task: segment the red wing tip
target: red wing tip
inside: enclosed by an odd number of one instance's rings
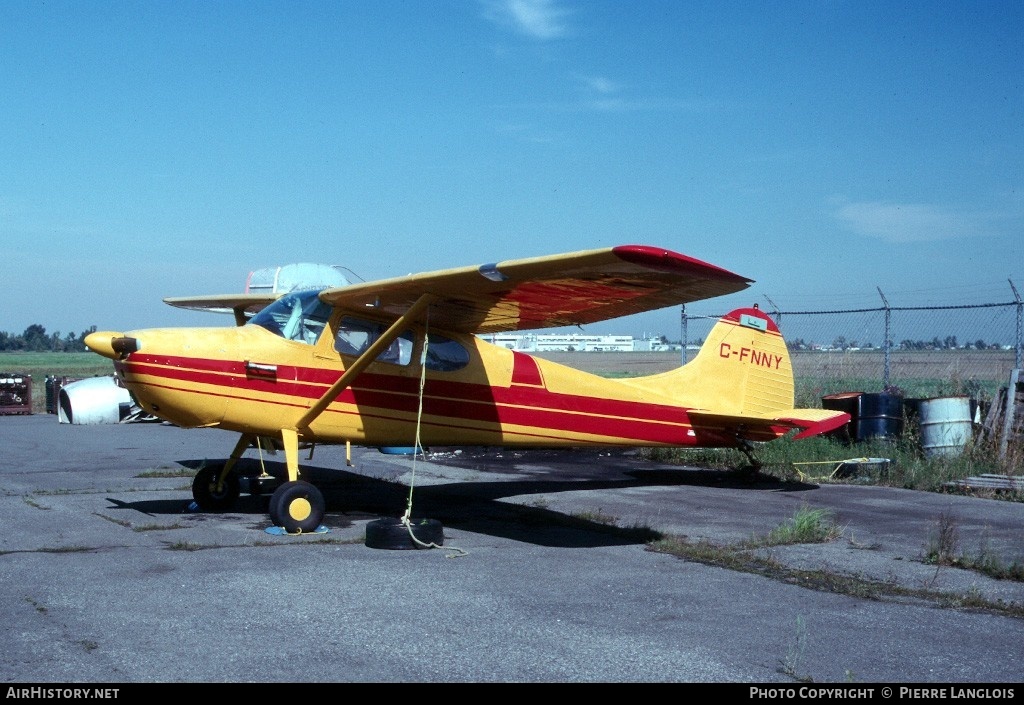
[[[749,283],[755,281],[722,268],[699,259],[687,256],[664,248],[642,245],[625,245],[612,248],[613,253],[622,260],[643,266],[702,275],[710,277]]]

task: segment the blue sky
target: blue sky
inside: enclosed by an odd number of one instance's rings
[[[747,292],[686,307],[689,312],[721,313],[736,305],[772,302],[784,311],[879,306],[878,288],[893,306],[1012,301],[1011,280],[1024,292],[1024,3],[867,0],[756,2],[620,0],[431,0],[65,2],[8,0],[0,5],[0,273],[6,291],[0,330],[17,333],[38,322],[52,332],[231,323],[227,318],[168,307],[162,297],[242,291],[249,270],[295,262],[342,264],[365,280],[522,257],[633,243],[670,248],[757,280]],[[679,335],[678,308],[589,327],[587,332]]]

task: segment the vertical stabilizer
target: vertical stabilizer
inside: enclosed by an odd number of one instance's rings
[[[803,438],[833,430],[850,420],[847,413],[818,409],[794,409],[794,380],[790,356],[785,342],[777,326],[764,312],[755,307],[737,309],[725,315],[715,324],[694,360],[673,371],[629,381],[635,386],[670,397],[673,403],[687,409],[697,435],[713,434],[715,443],[728,436],[753,440],[769,440],[794,428],[802,430],[794,438]]]
[[[777,326],[764,312],[756,308],[735,309],[718,320],[694,360],[673,371],[636,380],[637,385],[668,393],[677,404],[727,415],[770,415],[775,411],[792,408],[794,401],[793,373],[787,347]]]

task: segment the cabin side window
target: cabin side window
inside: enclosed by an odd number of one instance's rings
[[[428,336],[426,360],[425,364],[428,370],[451,372],[461,369],[469,363],[470,356],[467,350],[461,343],[443,336],[431,334]]]
[[[343,355],[357,357],[367,350],[385,331],[386,327],[379,323],[344,315],[340,321],[333,348]],[[412,362],[413,338],[411,331],[405,331],[377,356],[378,361],[405,366]]]
[[[350,316],[343,316],[339,323],[334,345],[336,351],[347,356],[357,357],[367,350],[386,331],[386,326],[380,323]],[[466,348],[459,342],[440,335],[429,334],[425,365],[428,370],[435,371],[449,372],[461,369],[469,363],[470,355]],[[377,361],[406,366],[410,364],[416,339],[413,331],[407,330],[401,333],[387,348],[378,355]]]

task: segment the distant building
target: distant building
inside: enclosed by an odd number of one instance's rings
[[[598,335],[554,333],[548,334],[522,333],[497,333],[481,335],[482,339],[495,345],[522,352],[622,352],[645,351],[665,351],[678,350],[679,346],[664,343],[661,337],[637,339],[629,335]]]

